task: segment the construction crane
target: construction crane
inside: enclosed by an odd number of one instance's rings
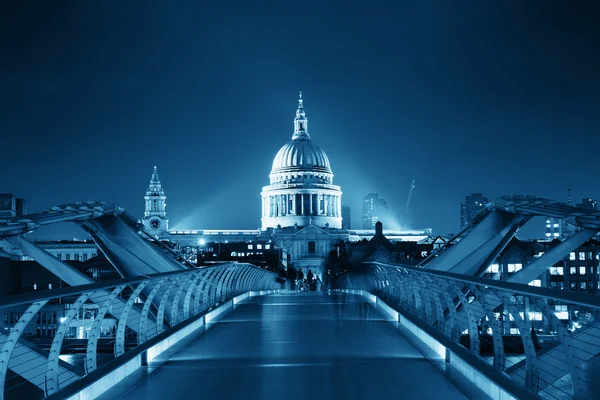
[[[415,187],[415,180],[413,179],[410,187],[406,205],[405,207],[404,214],[405,218],[406,218],[410,201],[412,196],[413,190]]]

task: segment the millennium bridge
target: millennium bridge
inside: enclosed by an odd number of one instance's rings
[[[472,224],[417,266],[369,262],[335,277],[324,292],[293,293],[276,274],[249,264],[230,263],[198,268],[146,235],[141,224],[116,203],[82,202],[55,207],[33,214],[0,221],[0,238],[8,241],[70,286],[0,298],[0,313],[11,311],[18,315],[13,327],[0,332],[0,398],[102,399],[131,398],[285,398],[544,399],[600,399],[600,297],[587,294],[532,286],[528,284],[600,231],[600,213],[529,195],[498,198],[477,215]],[[87,232],[123,279],[98,283],[29,241],[24,235],[42,226],[64,222],[74,222]],[[577,227],[571,236],[502,282],[481,277],[522,226],[537,216],[560,218]],[[45,346],[35,339],[30,324],[42,314],[55,324],[51,340]],[[73,323],[86,313],[85,335],[70,339]],[[505,334],[507,325],[517,326],[510,336]],[[66,311],[61,319],[56,317],[57,306]],[[557,304],[569,310],[568,314],[556,312]]]

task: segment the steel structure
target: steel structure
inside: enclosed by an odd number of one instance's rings
[[[94,281],[65,262],[55,257],[25,238],[24,235],[42,226],[66,222],[73,222],[90,234],[100,250],[123,277],[149,276],[153,274],[189,270],[195,266],[175,254],[166,246],[146,234],[141,223],[119,206],[108,202],[88,201],[68,204],[54,207],[32,214],[0,220],[0,238],[9,242],[72,287],[93,284]],[[131,318],[125,318],[127,328],[143,338],[145,334],[144,329],[159,330],[163,329],[162,318],[145,318],[150,314],[164,316],[180,298],[169,299],[161,308],[150,287],[140,289],[139,297],[155,298],[154,304],[147,303],[147,307],[142,310],[131,306],[132,299],[128,302],[123,299],[122,293],[113,294],[109,291],[96,291],[85,301],[95,303],[101,308],[109,296],[115,296],[112,307],[118,306],[127,309]],[[20,334],[14,348],[14,353],[27,363],[12,362],[9,366],[10,370],[36,386],[41,384],[41,373],[28,365],[40,365],[45,362],[46,353],[30,341],[22,339]],[[79,375],[66,362],[58,361],[56,366],[58,378],[70,381],[78,379]],[[175,288],[173,282],[169,282],[168,286],[182,297],[181,286]],[[8,341],[8,336],[0,331],[0,342]],[[138,319],[144,321],[143,325],[132,323],[132,319]],[[120,325],[121,332],[125,330],[125,325]]]
[[[508,385],[514,383],[520,385],[533,395],[549,398],[589,398],[594,391],[595,363],[600,350],[600,323],[597,317],[600,306],[597,297],[575,293],[530,287],[528,283],[600,231],[600,212],[573,207],[568,204],[530,196],[513,196],[492,200],[471,224],[417,267],[372,264],[338,282],[342,287],[372,291],[440,337],[458,344],[465,333],[469,336],[466,346],[473,355],[490,361],[490,373]],[[78,202],[51,208],[35,214],[0,220],[0,239],[5,239],[70,285],[70,289],[54,290],[43,295],[18,296],[0,301],[0,309],[24,304],[28,307],[9,334],[0,333],[0,381],[4,384],[9,369],[23,386],[36,386],[48,394],[55,393],[70,382],[79,381],[82,375],[91,374],[98,368],[97,349],[107,328],[105,322],[112,321],[115,328],[113,353],[117,358],[126,356],[131,346],[139,347],[197,315],[212,304],[242,291],[277,287],[274,276],[250,266],[233,264],[199,270],[164,245],[145,234],[142,224],[116,204],[104,202]],[[23,235],[42,226],[59,222],[73,222],[90,234],[102,252],[125,279],[111,284],[96,284],[89,278],[26,239]],[[553,217],[565,220],[577,228],[572,235],[510,277],[507,282],[492,281],[479,278],[504,249],[520,228],[535,216]],[[66,297],[70,308],[59,324],[49,354],[22,337],[28,322],[56,298]],[[88,326],[82,326],[87,336],[85,366],[80,371],[59,358],[65,337],[77,322],[82,310],[92,310],[93,319]],[[549,342],[540,347],[529,329],[530,312],[540,316]],[[506,343],[501,333],[508,320],[520,334],[521,345]],[[558,319],[553,308],[554,303],[570,306],[569,321]],[[492,349],[489,358],[485,354],[486,346]]]
[[[539,258],[534,264],[530,264],[527,269],[511,277],[511,281],[527,284],[561,259],[600,231],[600,211],[577,208],[568,204],[532,196],[506,196],[489,202],[475,218],[472,224],[450,240],[438,251],[422,262],[420,266],[429,269],[472,275],[481,276],[507,245],[521,227],[531,220],[534,216],[552,217],[562,219],[580,229],[551,251]]]
[[[597,321],[600,316],[600,297],[591,295],[536,287],[419,268],[369,262],[362,269],[339,276],[336,282],[339,288],[364,290],[380,297],[390,306],[411,318],[432,336],[461,345],[474,356],[490,364],[485,375],[496,379],[504,388],[516,383],[542,398],[553,399],[575,398],[580,399],[597,398],[600,360],[597,356],[600,348],[596,343],[600,333]],[[510,342],[503,338],[503,324],[516,324],[521,343]],[[567,305],[573,310],[568,320],[558,318],[553,304]],[[535,319],[544,327],[532,330],[531,319]],[[485,353],[481,351],[482,347],[489,348]]]
[[[113,282],[100,283],[9,297],[0,300],[0,311],[24,307],[25,311],[7,336],[0,337],[0,399],[8,397],[23,397],[22,392],[31,393],[31,385],[37,385],[39,397],[54,395],[60,398],[61,389],[95,371],[99,366],[99,342],[103,341],[105,351],[107,344],[112,344],[114,359],[110,362],[119,364],[119,358],[131,351],[150,342],[155,338],[167,335],[209,311],[212,307],[243,293],[260,290],[276,290],[280,288],[275,274],[251,265],[238,263],[199,269],[178,271],[128,278]],[[49,351],[42,357],[29,357],[14,349],[21,339],[32,340],[23,337],[27,324],[47,306],[60,299],[70,305],[68,312],[60,320]],[[81,328],[85,329],[85,357],[82,369],[76,365],[65,364],[60,368],[60,356],[71,352],[64,342],[69,333]],[[85,308],[92,316],[84,325],[73,324]],[[11,379],[6,380],[9,368],[29,380],[29,384],[13,375]],[[108,334],[102,330],[108,320],[108,326],[116,326],[116,332]],[[150,310],[154,305],[159,309],[155,316]]]

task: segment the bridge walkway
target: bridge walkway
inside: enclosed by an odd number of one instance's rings
[[[484,394],[415,338],[411,333],[383,319],[380,313],[361,298],[352,295],[307,293],[303,294],[284,294],[256,297],[237,305],[235,310],[207,330],[193,335],[142,370],[103,395],[100,399],[167,399],[171,400],[195,398],[210,399],[363,399],[488,399]]]

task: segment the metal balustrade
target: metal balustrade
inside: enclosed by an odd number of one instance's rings
[[[424,329],[431,337],[445,343],[453,343],[478,365],[487,368],[486,375],[495,375],[503,386],[517,385],[527,390],[533,398],[558,399],[586,399],[599,398],[600,386],[600,300],[598,296],[486,279],[413,267],[369,262],[363,264],[360,268],[338,276],[334,284],[340,289],[368,291]]]
[[[52,395],[60,397],[61,390],[110,362],[117,366],[130,350],[142,351],[151,343],[181,329],[192,322],[204,317],[203,323],[209,322],[207,311],[246,292],[281,289],[276,274],[248,264],[233,263],[211,267],[178,271],[128,278],[121,280],[10,296],[0,299],[0,318],[4,317],[5,331],[0,333],[0,399],[17,398],[39,398]],[[149,362],[153,355],[145,354]]]

